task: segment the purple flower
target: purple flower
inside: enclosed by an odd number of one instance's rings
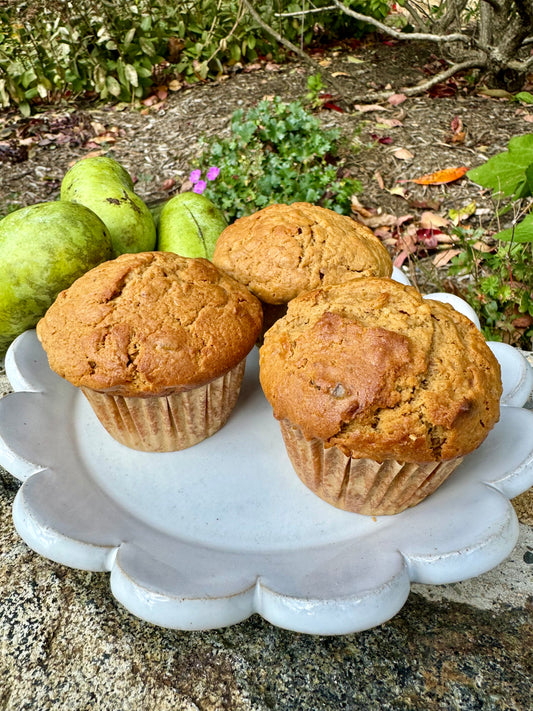
[[[194,185],[192,191],[196,193],[201,194],[203,193],[206,187],[206,182],[203,180],[197,180]]]
[[[220,170],[217,166],[213,166],[208,169],[206,176],[209,181],[215,180],[218,176],[220,172]]]
[[[196,169],[191,172],[189,179],[193,184],[198,183],[201,177],[201,171],[200,169]]]

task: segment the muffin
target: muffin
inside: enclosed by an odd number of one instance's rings
[[[264,304],[266,327],[286,312],[286,303],[302,292],[323,286],[339,283],[359,277],[392,275],[392,261],[385,247],[369,228],[348,217],[327,209],[307,203],[301,202],[290,204],[273,204],[251,215],[239,218],[222,232],[217,241],[212,262],[247,286]]]
[[[192,259],[165,252],[146,252],[122,255],[89,271],[62,292],[37,325],[37,335],[47,355],[51,369],[83,391],[100,421],[113,438],[131,448],[146,451],[174,451],[189,447],[212,435],[224,425],[237,401],[247,356],[261,331],[262,315],[260,302],[245,287],[204,259]]]
[[[385,278],[366,278],[309,291],[291,301],[286,315],[275,323],[267,333],[260,351],[260,382],[278,420],[292,465],[303,482],[322,499],[341,509],[369,515],[394,514],[415,505],[432,493],[454,471],[464,456],[478,447],[499,418],[499,401],[502,390],[499,364],[479,331],[470,320],[445,303],[424,299],[416,289]]]

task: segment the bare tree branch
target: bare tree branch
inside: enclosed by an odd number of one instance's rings
[[[426,10],[422,8],[415,2],[409,2],[409,0],[404,0],[403,7],[408,11],[411,18],[413,22],[419,31],[426,26],[429,20],[429,16]]]
[[[326,6],[317,8],[310,8],[306,10],[295,11],[293,12],[275,13],[275,17],[298,17],[321,12],[337,9],[335,5]]]
[[[416,40],[433,41],[441,43],[446,43],[458,41],[470,45],[472,41],[471,37],[462,33],[455,33],[447,35],[438,35],[430,33],[406,33],[398,31],[379,21],[369,16],[357,12],[348,7],[338,0],[333,0],[336,7],[346,14],[355,19],[373,26],[396,39],[401,40]]]
[[[259,15],[255,9],[248,0],[243,0],[244,6],[258,25],[268,34],[281,44],[301,58],[304,62],[311,66],[315,71],[320,72],[323,77],[335,90],[341,97],[345,98],[343,89],[335,79],[331,76],[330,72],[313,59],[301,49],[285,38],[265,22]]]
[[[490,6],[493,10],[497,11],[501,10],[501,3],[497,0],[482,0],[482,4],[483,3]]]
[[[527,73],[533,66],[533,56],[531,56],[526,60],[522,61],[516,60],[510,61],[508,64],[509,68],[517,71],[522,74]]]
[[[378,92],[351,97],[352,103],[369,103],[386,100],[391,96],[399,92],[403,93],[407,96],[414,96],[419,95],[427,91],[434,86],[442,82],[461,71],[474,68],[484,68],[486,65],[486,58],[478,57],[464,62],[451,65],[449,68],[433,76],[430,80],[412,87],[408,87],[393,91]]]

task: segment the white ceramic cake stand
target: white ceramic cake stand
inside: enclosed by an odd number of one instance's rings
[[[464,580],[489,570],[507,557],[517,542],[518,524],[510,499],[533,485],[533,412],[523,408],[533,385],[532,369],[519,351],[501,344],[490,343],[502,367],[504,388],[501,419],[485,441],[435,493],[419,505],[396,516],[372,517],[343,512],[325,503],[305,488],[291,468],[278,426],[259,386],[257,348],[250,354],[239,402],[225,427],[209,439],[183,452],[158,454],[137,452],[116,443],[101,426],[81,393],[51,371],[34,331],[25,332],[12,344],[6,357],[6,372],[15,392],[0,400],[0,463],[23,483],[15,499],[12,516],[18,533],[32,549],[52,560],[75,568],[110,572],[111,593],[133,614],[156,625],[186,630],[216,628],[236,623],[256,612],[278,626],[305,633],[340,634],[371,628],[390,618],[403,607],[412,582],[439,584]]]

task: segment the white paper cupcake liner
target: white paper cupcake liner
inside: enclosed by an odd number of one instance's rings
[[[390,459],[380,463],[370,459],[357,459],[347,456],[337,447],[325,448],[322,440],[316,439],[307,440],[299,429],[283,420],[280,424],[286,448],[295,472],[306,486],[321,498],[337,508],[367,515],[389,515],[398,513],[419,503],[435,491],[461,462],[462,458],[447,461],[422,463],[405,463]]]
[[[81,388],[102,425],[113,438],[126,446],[137,450],[159,452],[176,451],[188,448],[211,436],[225,424],[236,404],[239,394],[245,367],[245,359],[234,368],[224,375],[205,385],[189,390],[165,396],[143,397],[125,397],[99,392],[86,388]]]

